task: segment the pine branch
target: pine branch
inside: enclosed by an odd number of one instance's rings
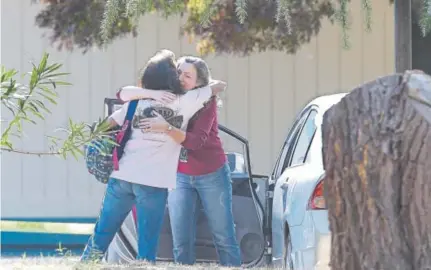
[[[75,44],[86,51],[95,45],[102,48],[115,39],[121,38],[131,33],[136,37],[138,20],[146,13],[156,11],[166,18],[174,14],[180,14],[186,16],[186,22],[180,30],[190,36],[196,36],[200,38],[198,48],[205,48],[203,52],[236,53],[247,55],[254,51],[276,50],[294,54],[301,45],[308,42],[312,36],[317,35],[321,27],[324,18],[334,19],[341,29],[341,41],[345,49],[350,47],[349,33],[351,26],[349,7],[351,0],[327,0],[323,1],[315,0],[306,1],[296,0],[151,0],[94,0],[64,1],[51,0],[45,1],[46,7],[37,15],[36,22],[39,27],[52,29],[51,41],[60,43],[59,47],[65,47],[71,50]],[[430,5],[430,0],[414,0],[422,3],[414,2],[416,7],[415,13],[419,14],[422,36],[431,33],[431,14],[427,9]],[[372,31],[372,5],[371,0],[360,0],[363,19],[357,22],[363,23],[365,31]],[[393,0],[387,2],[392,5]]]
[[[292,32],[291,22],[290,9],[290,0],[277,0],[277,8],[276,19],[277,23],[279,23],[284,20],[285,23],[288,30],[288,32],[289,36]]]
[[[421,0],[423,1],[423,5],[421,9],[419,23],[421,30],[423,36],[424,36],[428,35],[431,31],[431,0]]]
[[[138,13],[140,4],[142,4],[138,2],[142,2],[139,0],[128,0],[127,4],[126,5],[126,10],[125,15],[128,17],[130,17],[135,18]]]
[[[106,43],[109,41],[112,36],[112,29],[118,20],[119,19],[120,11],[120,4],[124,0],[107,0],[106,2],[105,9],[101,26],[101,32],[102,40]]]
[[[365,27],[366,31],[369,32],[371,31],[372,17],[372,8],[370,0],[362,0],[362,10],[364,11]]]
[[[213,1],[211,0],[202,0],[203,2],[203,11],[201,15],[201,22],[202,27],[206,28],[210,26],[211,24],[211,18],[214,14],[216,12],[216,8],[213,4]]]
[[[347,49],[350,48],[350,44],[348,32],[350,29],[350,25],[348,7],[348,0],[340,0],[340,8],[336,11],[335,16],[335,17],[340,24],[341,26],[342,36],[342,40],[343,48]]]
[[[59,151],[53,152],[35,151],[29,151],[13,149],[1,147],[0,150],[3,151],[16,153],[21,154],[29,155],[44,156],[57,155],[61,155],[61,152]]]
[[[235,7],[236,14],[241,24],[243,24],[247,16],[247,0],[235,0],[236,9]]]
[[[140,17],[153,8],[153,4],[151,0],[128,0],[128,1],[126,5],[126,9],[125,16],[128,18],[132,18],[134,25],[137,25]]]

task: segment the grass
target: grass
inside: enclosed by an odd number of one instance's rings
[[[51,233],[59,233],[82,234],[91,234],[94,228],[94,224],[70,223],[65,223],[43,222],[34,222],[12,221],[0,221],[0,227],[2,231],[30,232]]]
[[[92,263],[83,265],[78,263],[79,257],[73,256],[66,251],[61,256],[47,256],[27,257],[25,254],[20,257],[2,257],[0,260],[0,269],[9,270],[33,269],[74,270],[89,270],[134,269],[193,269],[206,270],[219,269],[232,270],[241,268],[232,268],[222,267],[215,264],[198,264],[191,266],[186,266],[176,265],[172,263],[159,262],[154,265],[143,263],[138,263],[131,265],[112,265],[100,263],[101,264]],[[6,221],[0,221],[0,227],[2,231],[35,232],[58,233],[91,234],[95,224],[61,223],[38,222]]]
[[[66,256],[62,258],[50,257],[17,258],[5,259],[1,259],[0,268],[3,269],[44,269],[68,270],[73,269],[85,270],[118,269],[181,269],[165,263],[161,263],[157,265],[144,264],[136,265],[115,265],[88,263],[90,264],[78,264],[78,257],[66,257]],[[204,269],[202,265],[200,268]]]
[[[179,269],[187,269],[210,270],[216,269],[227,270],[242,269],[240,268],[233,268],[223,267],[213,264],[198,264],[191,266],[186,266],[176,265],[172,263],[159,262],[154,265],[143,263],[138,263],[130,265],[119,265],[97,264],[93,263],[87,264],[78,264],[78,257],[71,257],[65,256],[63,257],[41,257],[0,259],[0,268],[7,270],[36,269],[34,270],[42,269],[69,270],[88,270],[135,269],[152,269],[156,270],[163,269],[170,269],[174,270]],[[259,268],[262,269],[269,269],[267,268]]]

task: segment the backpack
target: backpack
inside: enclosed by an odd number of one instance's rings
[[[94,176],[96,180],[104,184],[108,182],[110,176],[113,170],[118,170],[119,166],[118,164],[123,154],[125,146],[131,134],[131,123],[139,100],[132,100],[129,104],[126,116],[123,124],[120,129],[117,127],[110,137],[111,140],[116,142],[116,145],[104,139],[96,139],[87,144],[84,150],[86,165],[88,172]]]

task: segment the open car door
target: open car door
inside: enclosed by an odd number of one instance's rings
[[[240,246],[242,260],[244,268],[261,265],[271,259],[270,248],[271,227],[270,222],[271,218],[266,215],[272,211],[266,208],[272,204],[268,183],[268,177],[262,176],[252,176],[248,141],[238,134],[219,124],[220,135],[226,153],[231,171],[233,199],[233,212],[237,239]],[[105,260],[110,263],[128,263],[135,259],[137,254],[137,235],[135,219],[132,211],[128,216],[112,242],[105,256]],[[197,262],[217,262],[218,258],[209,226],[204,212],[200,204],[196,224],[196,240],[195,245]],[[173,248],[168,206],[166,205],[165,217],[159,242],[158,255],[158,260],[165,261],[173,261]]]

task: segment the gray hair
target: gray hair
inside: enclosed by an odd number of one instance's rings
[[[197,88],[208,85],[211,80],[211,74],[208,66],[204,60],[198,57],[192,56],[183,56],[177,60],[177,67],[178,67],[183,63],[187,63],[191,64],[195,67],[197,76],[196,83],[197,84],[196,88]],[[220,109],[223,105],[222,101],[217,95],[216,100],[218,109],[219,107]]]
[[[183,63],[187,63],[191,64],[195,67],[197,76],[196,83],[197,83],[197,87],[201,87],[209,84],[211,77],[210,71],[208,66],[204,60],[198,57],[190,56],[184,56],[180,58],[179,58],[177,62],[177,67],[179,67],[179,65]]]

